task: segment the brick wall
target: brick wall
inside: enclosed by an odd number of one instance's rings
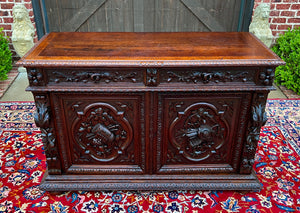
[[[3,28],[3,31],[7,37],[8,35],[9,39],[12,35],[12,22],[13,24],[12,8],[13,8],[15,4],[22,3],[24,4],[27,9],[28,9],[30,18],[34,26],[35,26],[34,15],[32,7],[31,0],[0,0],[0,28]],[[17,61],[18,57],[16,53],[15,53],[12,45],[10,42],[10,49],[12,50],[13,54],[13,59]],[[37,40],[37,37],[35,34],[34,42],[38,41]]]
[[[254,8],[256,8],[259,4],[263,2],[266,3],[270,3],[271,9],[269,23],[270,21],[270,27],[273,33],[273,36],[277,37],[281,34],[285,32],[288,28],[293,29],[297,27],[300,27],[300,0],[255,0],[255,3]]]

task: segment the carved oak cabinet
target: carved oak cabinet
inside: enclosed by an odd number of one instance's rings
[[[272,88],[275,67],[284,63],[250,33],[69,33],[51,33],[44,37],[18,64],[26,67],[30,84],[27,90],[33,92],[37,109],[35,120],[42,133],[48,168],[40,188],[51,191],[74,190],[157,190],[190,189],[254,190],[259,189],[260,185],[252,168],[261,126],[266,122],[265,105],[268,93]]]

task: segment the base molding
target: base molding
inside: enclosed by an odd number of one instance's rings
[[[119,176],[95,175],[91,176],[77,175],[52,175],[46,176],[39,188],[46,191],[65,191],[80,190],[87,191],[110,190],[137,190],[141,191],[150,190],[236,190],[249,191],[260,190],[262,187],[257,178],[254,172],[249,175],[226,174],[220,175],[167,175],[169,176],[161,175],[140,176],[136,175],[126,177],[125,175]]]

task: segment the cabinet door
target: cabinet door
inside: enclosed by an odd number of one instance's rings
[[[141,113],[144,107],[144,99],[143,95],[139,95],[111,93],[110,94],[104,93],[74,93],[70,94],[66,93],[55,93],[51,96],[54,101],[57,134],[59,137],[59,146],[63,161],[62,166],[65,174],[143,174],[145,169],[145,146],[143,125]]]
[[[160,104],[158,115],[158,122],[162,124],[158,126],[158,133],[162,132],[157,138],[156,153],[161,153],[154,157],[155,172],[159,174],[192,174],[215,173],[231,173],[238,172],[239,160],[249,116],[248,112],[250,107],[251,99],[251,93],[169,93],[160,94],[158,100]]]

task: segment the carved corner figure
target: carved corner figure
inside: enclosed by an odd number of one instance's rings
[[[20,57],[23,57],[34,45],[33,39],[35,32],[34,27],[30,20],[29,16],[29,12],[23,4],[16,4],[13,8],[13,26],[12,39],[12,43],[14,47],[15,50]]]
[[[273,39],[272,31],[271,31],[269,23],[270,5],[271,4],[263,3],[256,8],[254,12],[253,19],[249,27],[249,32],[253,33],[253,34],[261,40],[267,47],[271,47]]]

